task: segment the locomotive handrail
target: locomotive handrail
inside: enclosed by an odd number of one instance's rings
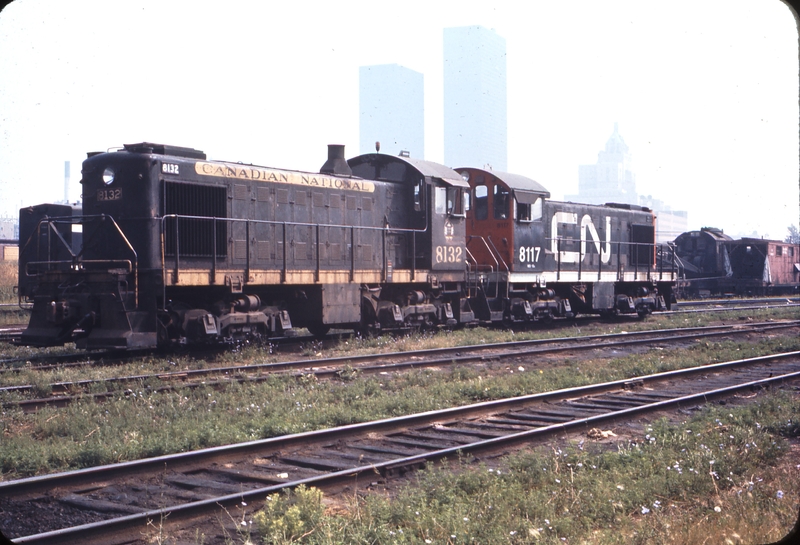
[[[40,226],[42,221],[55,220],[62,220],[71,219],[71,217],[60,216],[56,217],[50,217],[46,216],[38,222],[35,230],[32,230],[25,243],[19,245],[19,260],[23,260],[28,247],[36,237],[37,241],[40,234]],[[23,289],[17,289],[18,301],[18,306],[22,308]],[[37,244],[37,253],[41,248],[41,244]],[[50,246],[48,243],[48,262],[49,260]],[[29,276],[26,265],[25,275]],[[70,255],[74,255],[69,247]],[[65,242],[62,237],[62,242]]]
[[[246,229],[246,241],[248,250],[245,257],[246,265],[246,278],[249,277],[250,263],[249,256],[250,240],[249,233],[251,224],[280,226],[283,240],[282,251],[281,281],[286,283],[288,271],[288,247],[287,242],[288,228],[297,227],[315,227],[318,235],[320,228],[337,228],[350,230],[350,280],[355,278],[355,234],[356,230],[366,231],[381,232],[384,239],[387,234],[408,233],[412,235],[411,240],[412,251],[410,268],[412,281],[416,271],[416,235],[428,231],[427,221],[424,229],[392,227],[387,224],[381,227],[304,222],[292,222],[269,220],[262,220],[239,218],[227,218],[211,216],[201,216],[177,214],[165,214],[159,218],[161,223],[162,279],[166,276],[167,257],[166,248],[166,221],[170,219],[176,220],[173,241],[175,245],[174,256],[175,261],[174,270],[176,281],[180,270],[180,242],[179,229],[180,219],[212,221],[212,275],[216,277],[217,241],[217,222],[224,222],[232,224],[245,223]],[[319,236],[316,236],[317,254],[315,278],[319,279],[321,266],[320,261]],[[386,246],[384,242],[383,251],[385,264],[386,258]],[[166,282],[162,282],[164,294],[166,297]],[[386,273],[386,265],[384,264],[384,276]]]
[[[479,239],[484,245],[489,254],[495,262],[496,267],[499,273],[499,263],[492,250],[487,243],[483,236],[475,235],[467,235],[467,241],[465,245],[465,250],[469,253],[468,247],[469,241],[473,239]],[[473,257],[476,263],[476,275],[478,274],[480,265],[478,264],[476,259]],[[494,273],[496,269],[489,264],[489,272]],[[498,288],[495,282],[495,294],[492,296],[496,297]]]
[[[48,230],[52,230],[70,254],[71,260],[54,260],[27,262],[25,268],[26,276],[30,276],[29,264],[45,264],[49,265],[68,264],[77,270],[79,263],[129,263],[128,273],[134,272],[134,300],[135,310],[139,309],[139,282],[138,255],[126,236],[112,216],[105,214],[94,215],[64,216],[50,218],[46,217],[38,221],[36,228],[27,241],[25,247],[36,237],[41,236],[40,227],[43,223],[48,223]],[[82,259],[83,252],[87,245],[86,242],[90,241],[97,233],[101,226],[106,220],[110,221],[133,256],[133,264],[128,260],[88,260]],[[99,220],[100,224],[91,233],[89,238],[84,243],[80,251],[76,255],[55,225],[59,223],[73,225],[86,225],[89,220]],[[50,247],[48,243],[48,258],[50,253]]]
[[[653,242],[618,241],[610,243],[612,248],[616,244],[617,278],[621,278],[623,269],[621,256],[624,247],[629,260],[627,264],[633,266],[634,279],[638,278],[641,269],[646,274],[648,281],[652,279],[655,273],[659,270],[659,279],[664,280],[663,259],[659,262],[658,255],[664,249],[666,245]],[[582,247],[586,242],[595,242],[590,239],[573,239],[560,236],[545,238],[546,247],[550,247],[555,240],[556,244],[556,251],[554,257],[556,268],[557,279],[561,280],[561,264],[563,260],[561,244],[565,242],[580,243]],[[653,259],[646,263],[641,263],[638,258],[642,249],[646,250],[651,247],[653,248]],[[577,271],[580,279],[583,272],[583,259],[589,253],[582,250],[578,250]],[[603,264],[601,257],[598,264],[598,282],[601,279]],[[674,254],[673,247],[672,256],[671,274],[676,276]],[[615,253],[609,249],[609,256]],[[631,249],[636,250],[631,253]]]
[[[31,233],[25,243],[25,244],[20,247],[19,254],[21,257],[26,252],[30,243],[36,238],[37,240],[41,235],[40,227],[45,221],[48,225],[48,232],[52,229],[72,257],[76,257],[70,246],[60,234],[60,232],[55,228],[54,224],[59,223],[68,223],[72,224],[72,216],[64,216],[50,217],[46,216],[39,220],[36,227]],[[49,244],[47,248],[48,254],[48,258],[45,262],[50,261],[49,256],[51,248]],[[37,244],[37,250],[41,250],[41,245]]]
[[[500,263],[502,263],[507,272],[510,272],[510,269],[508,265],[505,261],[497,248],[492,240],[490,235],[486,235],[489,243],[499,259]],[[499,266],[498,269],[499,271]]]
[[[477,261],[477,260],[465,244],[465,250],[466,282],[465,286],[469,297],[473,297],[475,292],[472,290],[477,289],[479,282],[479,272],[480,266]],[[474,288],[472,283],[471,276],[473,274],[475,275]],[[475,266],[474,274],[473,272],[470,260],[471,259]],[[494,272],[493,268],[489,264],[488,266],[490,273]]]
[[[99,215],[79,216],[75,217],[80,220],[85,218],[90,219],[99,219],[101,224],[107,220],[110,220],[112,224],[134,257],[134,264],[135,272],[133,272],[134,276],[134,302],[135,310],[139,310],[139,278],[138,257],[137,253],[124,233],[112,216],[104,214]],[[84,244],[79,253],[78,258],[82,255],[86,244]],[[99,228],[99,225],[92,234],[96,233]]]
[[[499,263],[492,252],[491,248],[488,245],[484,237],[477,235],[467,235],[467,244],[465,244],[465,248],[467,248],[469,241],[473,239],[477,239],[481,240],[488,251],[490,255],[495,262],[495,265],[497,265],[497,269],[499,272]],[[494,268],[492,268],[490,272],[494,272]],[[477,260],[475,260],[477,267]]]
[[[46,261],[34,261],[26,262],[25,267],[27,276],[40,276],[42,273],[36,271],[34,266],[39,265],[56,265],[63,264],[73,266],[75,261],[69,260],[50,260]],[[126,270],[125,274],[129,273],[133,271],[133,265],[130,260],[126,259],[114,260],[107,260],[98,259],[94,260],[81,260],[80,265],[91,264],[116,265],[121,265],[126,266]]]
[[[492,240],[491,235],[487,235],[487,239],[491,247],[494,252],[507,273],[510,273],[510,268],[503,258],[499,251]],[[507,298],[509,295],[510,283],[505,281],[505,297]],[[499,295],[499,285],[497,282],[495,285],[495,296]],[[498,267],[498,273],[499,271],[499,265]]]

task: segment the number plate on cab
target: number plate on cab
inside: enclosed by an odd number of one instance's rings
[[[98,189],[96,195],[97,201],[110,201],[121,200],[122,196],[122,192],[121,188],[116,188],[114,189]]]

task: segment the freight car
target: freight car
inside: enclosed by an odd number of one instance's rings
[[[703,228],[699,231],[691,231],[679,235],[674,242],[679,277],[675,286],[679,297],[704,297],[716,295],[774,295],[798,293],[800,289],[800,245],[773,240],[750,238],[734,239],[715,228]]]
[[[143,142],[106,153],[90,153],[83,165],[83,207],[79,216],[44,208],[35,211],[20,260],[21,296],[33,302],[32,316],[20,342],[40,347],[73,341],[82,348],[132,348],[220,342],[291,334],[299,326],[319,335],[333,327],[372,332],[537,320],[583,312],[648,312],[668,307],[672,271],[659,266],[661,251],[655,244],[653,213],[640,207],[595,207],[546,201],[549,194],[531,179],[468,169],[458,172],[433,162],[372,153],[345,160],[343,146],[330,146],[328,159],[317,174],[210,160],[199,150]],[[78,249],[67,237],[80,224],[83,241]],[[480,189],[477,176],[485,176],[491,199]],[[491,206],[493,227],[481,214]]]

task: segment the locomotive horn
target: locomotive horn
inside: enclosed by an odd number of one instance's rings
[[[320,173],[347,176],[351,176],[352,172],[344,156],[344,145],[338,145],[330,144],[328,147],[328,159],[320,169]]]

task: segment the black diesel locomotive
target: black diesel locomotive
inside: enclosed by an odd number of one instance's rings
[[[776,240],[749,238],[734,239],[716,228],[703,227],[700,231],[685,232],[674,240],[678,277],[676,290],[683,297],[705,297],[719,295],[766,295],[797,294],[800,290],[800,244]]]
[[[547,191],[524,177],[467,169],[458,172],[433,162],[372,153],[345,160],[343,146],[329,146],[329,157],[318,174],[207,160],[203,151],[141,142],[110,153],[90,153],[83,165],[83,213],[62,215],[50,205],[23,209],[30,235],[20,241],[20,296],[34,303],[31,320],[21,339],[22,344],[45,347],[73,341],[82,348],[130,348],[227,341],[291,334],[299,326],[321,336],[331,327],[356,329],[363,332],[539,320],[582,313],[648,312],[667,307],[675,272],[657,263],[653,214],[645,209],[629,210],[550,202]],[[82,245],[71,244],[73,233],[80,232]]]

